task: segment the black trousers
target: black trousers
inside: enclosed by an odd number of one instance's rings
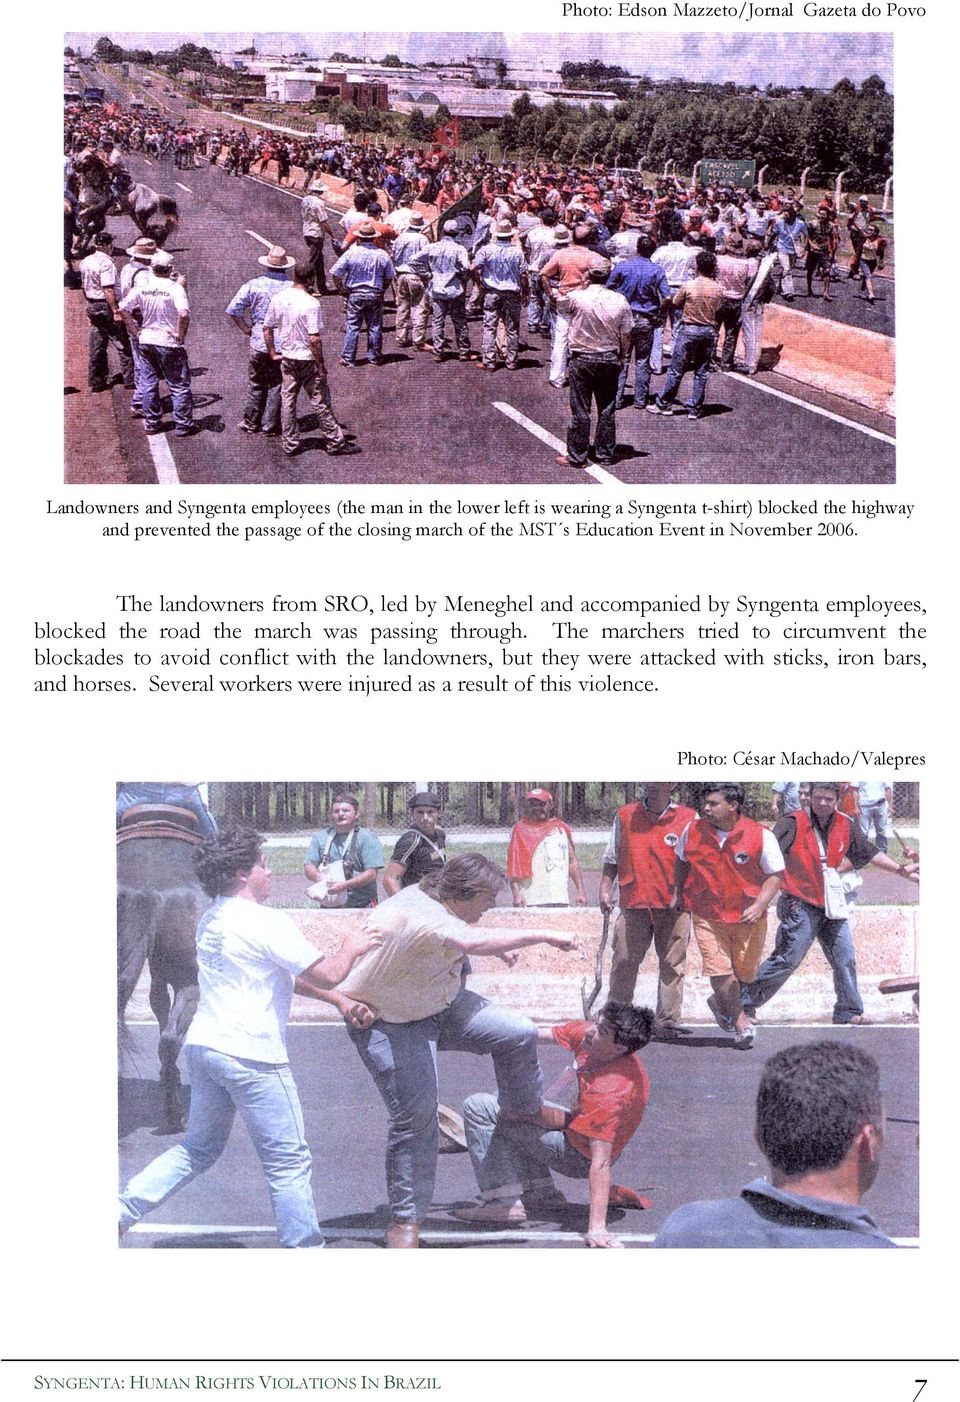
[[[568,369],[569,381],[569,399],[572,421],[567,434],[567,456],[574,465],[582,466],[586,463],[590,440],[591,408],[595,401],[598,416],[595,443],[595,455],[598,462],[608,465],[613,461],[616,439],[615,411],[621,358],[613,351],[601,353],[570,353]]]

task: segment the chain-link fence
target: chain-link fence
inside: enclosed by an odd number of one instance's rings
[[[521,816],[524,794],[534,788],[547,788],[553,796],[553,812],[574,827],[597,830],[598,835],[608,830],[619,807],[640,797],[643,785],[637,782],[555,781],[540,779],[527,781],[448,782],[444,781],[348,781],[226,783],[210,784],[210,805],[218,819],[249,822],[265,833],[301,830],[324,825],[335,795],[346,792],[359,800],[362,823],[376,830],[399,831],[406,825],[408,799],[419,791],[433,791],[442,800],[444,828],[451,834],[477,836],[510,826]],[[894,822],[916,824],[919,820],[919,783],[895,783],[891,785]],[[746,783],[746,815],[765,822],[774,816],[773,787],[769,782]],[[696,809],[704,785],[700,783],[680,783],[678,800]],[[844,806],[850,811],[855,803],[853,794]]]

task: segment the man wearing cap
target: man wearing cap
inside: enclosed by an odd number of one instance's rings
[[[327,295],[327,290],[323,253],[324,238],[328,236],[332,244],[336,247],[338,235],[336,227],[331,215],[317,191],[308,189],[301,203],[302,236],[308,251],[308,261],[314,272],[317,289],[322,295]]]
[[[343,366],[355,366],[358,341],[361,329],[366,328],[368,362],[377,366],[382,360],[382,321],[385,289],[395,276],[395,266],[386,252],[375,246],[378,225],[368,218],[356,227],[356,243],[347,248],[330,270],[335,286],[346,295],[344,340],[341,359]]]
[[[425,223],[421,213],[409,211],[409,218],[404,229],[400,232],[392,249],[392,258],[396,271],[396,344],[402,347],[412,344],[416,351],[425,351],[430,304],[429,296],[430,268],[428,255],[429,243],[425,233]]]
[[[383,877],[383,886],[386,897],[395,895],[402,889],[419,883],[423,878],[440,870],[446,862],[444,829],[439,825],[442,808],[441,799],[433,792],[423,791],[414,794],[408,802],[408,811],[411,825],[398,838]]]
[[[188,299],[182,283],[172,275],[173,259],[169,253],[159,249],[151,258],[149,274],[137,280],[120,304],[128,329],[138,335],[141,364],[139,389],[146,432],[151,435],[162,432],[162,412],[159,383],[165,381],[171,393],[176,437],[186,437],[199,430],[194,422],[190,372],[185,342],[190,319]]]
[[[622,365],[631,345],[634,323],[629,303],[623,295],[606,287],[609,264],[603,259],[603,266],[592,266],[587,273],[587,286],[572,290],[557,302],[558,314],[568,318],[569,372],[569,399],[572,421],[568,430],[566,453],[555,458],[559,466],[586,467],[590,445],[590,418],[592,401],[596,400],[597,422],[594,450],[597,463],[609,466],[613,462],[616,444],[616,400]]]
[[[246,433],[262,432],[270,436],[278,436],[280,432],[281,374],[280,362],[270,356],[264,339],[263,322],[272,300],[288,283],[288,273],[295,263],[282,246],[273,246],[268,253],[259,257],[257,262],[266,270],[263,274],[245,283],[237,292],[225,311],[241,333],[249,339],[248,394],[242,420],[236,427]]]
[[[483,292],[482,370],[489,372],[496,371],[498,325],[503,322],[506,339],[505,364],[510,371],[518,369],[519,329],[522,300],[527,290],[527,277],[524,255],[519,243],[514,241],[514,228],[509,219],[501,219],[495,225],[495,239],[478,250],[473,258],[472,271]]]
[[[113,235],[103,230],[94,237],[94,251],[81,261],[79,270],[89,324],[88,341],[88,388],[95,393],[108,390],[108,344],[111,340],[117,349],[124,386],[134,387],[134,368],[127,327],[121,314],[116,296],[117,270],[112,257]]]
[[[138,280],[148,275],[153,254],[157,252],[157,244],[152,238],[141,236],[126,251],[130,261],[121,269],[119,279],[119,301],[123,300]],[[141,383],[141,359],[139,345],[139,312],[133,318],[135,329],[128,329],[130,348],[133,362],[135,386],[130,410],[131,418],[143,418]]]
[[[605,915],[614,910],[613,885],[618,884],[618,900],[622,917],[615,930],[609,996],[619,1002],[632,1003],[639,967],[653,942],[659,966],[656,1024],[658,1035],[665,1038],[675,1035],[681,1021],[688,929],[688,922],[675,908],[676,887],[675,854],[680,835],[697,816],[693,809],[670,801],[673,782],[643,782],[643,799],[619,808],[605,854],[598,902]]]
[[[756,978],[765,941],[767,908],[781,887],[785,859],[772,832],[742,813],[746,792],[741,784],[703,784],[698,806],[702,816],[688,823],[676,844],[676,909],[690,909],[694,935],[700,951],[704,975],[710,978],[713,991],[707,1005],[721,1029],[733,1032],[737,1049],[748,1049],[754,1044],[754,1028],[743,1007],[742,989]]]
[[[430,245],[427,254],[431,277],[430,294],[432,308],[431,323],[432,355],[437,363],[443,360],[444,330],[447,316],[452,320],[459,359],[465,361],[472,359],[466,315],[466,289],[470,266],[469,254],[456,238],[459,228],[456,218],[444,221],[441,239]]]
[[[296,410],[300,388],[305,389],[329,454],[338,455],[358,451],[356,446],[347,442],[343,429],[333,415],[321,337],[323,322],[320,303],[310,292],[313,282],[312,270],[307,263],[294,266],[292,285],[281,289],[270,301],[263,320],[263,332],[267,352],[281,367],[281,410],[283,451],[291,457],[300,451],[300,436]]]
[[[800,809],[778,820],[773,831],[785,861],[783,888],[777,903],[779,926],[774,950],[741,993],[745,1014],[755,1022],[757,1009],[765,1004],[799,967],[816,938],[833,971],[835,995],[833,1023],[847,1026],[868,1023],[857,984],[855,950],[844,895],[838,890],[840,873],[872,864],[913,883],[919,883],[919,865],[914,861],[899,864],[867,839],[856,820],[838,810],[842,785],[820,780],[811,784],[810,813]]]
[[[540,270],[541,281],[549,299],[548,304],[551,314],[551,356],[548,376],[549,384],[560,390],[567,382],[568,343],[570,324],[570,312],[560,306],[559,301],[570,293],[585,286],[586,275],[591,268],[602,270],[605,278],[610,270],[610,262],[587,247],[593,232],[591,224],[581,223],[575,227],[571,240],[570,230],[559,226],[554,235],[555,251]]]
[[[567,907],[569,903],[568,881],[572,880],[576,891],[576,905],[583,906],[587,904],[580,864],[576,855],[573,835],[569,826],[553,814],[553,795],[548,789],[536,788],[525,794],[523,816],[513,827],[508,848],[507,871],[514,907]]]

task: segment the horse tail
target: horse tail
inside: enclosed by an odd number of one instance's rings
[[[152,892],[119,887],[117,894],[117,960],[118,1022],[122,1028],[125,1010],[153,948],[160,905],[159,897]]]

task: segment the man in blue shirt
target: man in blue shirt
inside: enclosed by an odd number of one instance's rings
[[[661,318],[661,306],[670,304],[671,292],[663,268],[650,261],[656,245],[648,234],[638,237],[636,255],[617,263],[607,281],[607,287],[624,295],[630,305],[634,324],[630,348],[621,365],[615,408],[623,408],[630,357],[635,357],[634,406],[642,410],[647,403],[651,373],[651,356],[655,332]]]
[[[413,344],[414,350],[425,351],[430,306],[428,289],[430,278],[430,266],[428,257],[429,241],[426,236],[424,217],[418,212],[411,212],[407,225],[399,234],[391,250],[391,255],[396,271],[396,344],[403,347]]]
[[[782,269],[782,292],[785,301],[792,301],[794,297],[792,270],[799,260],[805,259],[808,242],[808,231],[795,206],[790,204],[772,224],[767,235],[767,246],[776,253]]]
[[[444,330],[447,315],[452,320],[459,359],[465,361],[472,359],[466,316],[466,288],[470,267],[470,260],[466,249],[457,241],[458,225],[456,219],[449,219],[442,225],[443,238],[429,246],[428,257],[431,275],[430,293],[432,309],[431,324],[432,352],[434,361],[440,362],[443,358]]]
[[[382,329],[384,294],[386,286],[395,276],[394,266],[388,254],[374,245],[378,230],[373,220],[367,219],[356,230],[357,242],[349,247],[331,268],[331,275],[338,290],[346,293],[345,330],[341,364],[354,367],[361,328],[366,326],[368,362],[376,365],[382,363]]]
[[[498,326],[502,321],[506,339],[505,362],[508,370],[518,369],[519,331],[522,300],[527,290],[526,262],[522,248],[514,241],[514,226],[506,219],[497,222],[494,242],[486,244],[478,250],[473,259],[472,270],[483,291],[482,369],[493,373],[497,367],[497,340]]]
[[[280,432],[281,378],[280,362],[269,355],[264,338],[262,324],[272,299],[289,282],[288,273],[295,261],[282,246],[275,246],[257,260],[266,272],[244,284],[229,303],[226,311],[242,334],[249,338],[248,394],[242,420],[237,426],[240,432],[253,433],[260,431],[269,436],[278,436]]]
[[[748,1184],[737,1198],[691,1203],[671,1214],[653,1244],[659,1248],[833,1248],[889,1248],[895,1246],[860,1204],[861,1197],[876,1180],[886,1124],[876,1061],[849,1041],[827,1040],[784,1048],[765,1064],[757,1096],[755,1140],[772,1168],[770,1180],[761,1177]]]

